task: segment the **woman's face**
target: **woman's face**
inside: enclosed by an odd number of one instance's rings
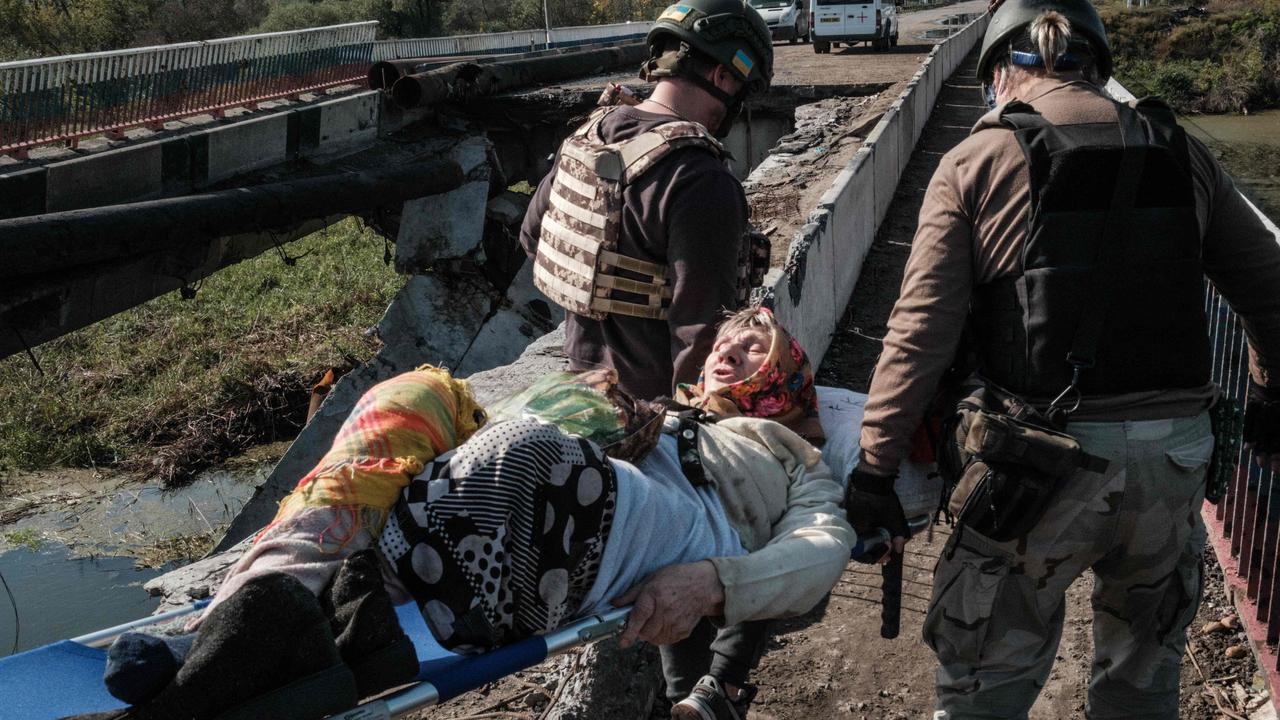
[[[704,389],[711,393],[745,379],[755,373],[767,358],[772,339],[770,334],[765,328],[749,328],[719,335],[704,365],[703,372]]]

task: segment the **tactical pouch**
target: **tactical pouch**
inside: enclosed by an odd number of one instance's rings
[[[967,468],[950,501],[952,512],[962,523],[996,542],[1005,542],[1023,537],[1039,522],[1052,498],[1060,479],[1047,476],[1025,467],[996,462],[988,462],[974,459]]]
[[[948,424],[951,447],[940,450],[940,466],[947,480],[956,485],[949,498],[948,511],[966,525],[999,543],[1020,538],[1032,529],[1044,514],[1059,483],[1068,479],[1079,469],[1104,473],[1108,461],[1084,452],[1073,437],[1050,428],[1048,421],[1032,408],[1013,398],[1002,397],[983,386],[958,403],[955,421]]]
[[[1239,403],[1235,400],[1224,396],[1219,399],[1210,410],[1211,427],[1214,438],[1214,447],[1208,469],[1205,499],[1216,505],[1224,496],[1228,483],[1236,474],[1244,425],[1244,417]]]

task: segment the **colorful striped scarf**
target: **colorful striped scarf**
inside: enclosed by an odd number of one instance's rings
[[[467,382],[453,379],[447,370],[427,365],[375,385],[363,395],[334,438],[331,449],[281,502],[276,516],[262,533],[307,509],[329,507],[356,514],[352,535],[361,528],[378,537],[401,490],[437,456],[460,445],[488,420],[486,414],[475,400]]]

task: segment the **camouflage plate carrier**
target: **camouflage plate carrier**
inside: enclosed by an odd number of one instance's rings
[[[688,121],[671,121],[623,142],[605,144],[599,136],[599,125],[615,108],[608,107],[597,110],[588,121],[562,144],[550,194],[550,208],[543,214],[534,272],[535,285],[552,300],[574,314],[600,320],[612,314],[664,320],[673,294],[668,266],[618,254],[624,190],[670,152],[683,147],[703,147],[720,159],[728,156],[724,148],[702,125]],[[759,284],[764,274],[758,270],[760,254],[767,269],[768,249],[745,239],[739,265],[739,303],[744,304],[751,286]],[[619,268],[646,279],[638,280],[616,274]],[[636,302],[617,298],[615,291],[637,296]]]

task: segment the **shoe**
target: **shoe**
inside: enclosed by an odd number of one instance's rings
[[[141,704],[153,698],[171,682],[181,667],[196,637],[195,633],[177,636],[164,636],[135,632],[127,632],[118,637],[107,650],[107,663],[103,679],[107,690],[115,697],[132,705]]]
[[[684,720],[745,720],[749,707],[757,692],[758,687],[746,683],[741,687],[738,698],[734,700],[729,699],[720,681],[712,675],[704,675],[696,684],[689,696],[672,706],[670,718]]]
[[[365,549],[346,559],[331,583],[320,595],[320,606],[328,618],[337,649],[343,662],[352,671],[360,698],[372,696],[387,689],[413,682],[419,671],[419,663],[412,642],[402,630],[382,578],[379,556],[374,549]]]
[[[76,716],[85,720],[260,720],[267,718],[289,718],[293,720],[317,720],[355,707],[358,702],[354,677],[340,659],[328,619],[315,595],[292,576],[274,573],[253,578],[207,614],[179,671],[153,699],[117,712]]]

